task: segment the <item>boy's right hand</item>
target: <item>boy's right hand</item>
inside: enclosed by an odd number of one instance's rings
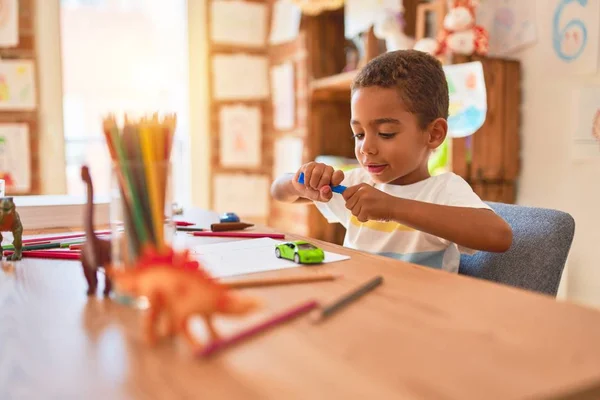
[[[301,167],[297,172],[292,182],[293,187],[295,188],[300,196],[315,201],[327,202],[332,198],[333,194],[330,185],[335,186],[340,185],[345,177],[341,170],[334,170],[334,168],[323,163],[309,162]],[[298,182],[301,173],[304,173],[304,184]]]

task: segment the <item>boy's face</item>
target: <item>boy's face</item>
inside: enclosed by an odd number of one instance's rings
[[[408,184],[416,182],[429,177],[427,165],[430,150],[440,144],[432,143],[430,132],[421,129],[416,115],[408,111],[395,88],[384,88],[375,86],[362,88],[355,91],[351,100],[351,127],[354,134],[356,158],[376,183]]]

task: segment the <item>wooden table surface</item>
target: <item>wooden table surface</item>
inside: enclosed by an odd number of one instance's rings
[[[246,399],[348,398],[442,399],[600,398],[600,312],[532,293],[313,241],[327,250],[352,255],[350,260],[314,267],[301,267],[262,275],[330,272],[344,274],[336,281],[280,287],[243,289],[265,300],[265,309],[243,319],[217,318],[217,327],[225,335],[271,314],[309,299],[328,301],[376,275],[384,276],[384,284],[321,325],[314,325],[306,315],[220,353],[212,359],[193,359],[185,342],[179,339],[149,349],[143,342],[140,321],[143,312],[100,297],[87,298],[80,263],[72,261],[25,259],[17,263],[14,273],[0,272],[0,399],[176,399],[185,398]],[[198,337],[208,337],[200,319],[192,324]]]

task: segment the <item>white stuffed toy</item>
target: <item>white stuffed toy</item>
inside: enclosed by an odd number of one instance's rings
[[[414,40],[406,35],[404,32],[404,25],[403,12],[382,11],[375,22],[373,28],[373,32],[376,37],[380,39],[384,39],[386,44],[386,50],[389,51],[408,49],[412,48]]]

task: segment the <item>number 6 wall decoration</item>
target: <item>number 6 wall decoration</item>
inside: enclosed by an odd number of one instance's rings
[[[573,19],[570,21],[561,29],[559,25],[560,18],[565,7],[571,3],[577,2],[582,7],[586,7],[588,3],[588,0],[561,0],[554,13],[553,24],[553,47],[558,57],[567,62],[573,61],[578,58],[586,47],[587,39],[587,29],[583,21],[579,19]],[[570,40],[569,35],[570,31],[578,28],[581,32],[581,36],[578,47],[572,49],[566,46],[565,46],[569,51],[564,51],[563,46],[564,42]],[[572,37],[576,44],[578,43],[577,32],[571,32]]]

